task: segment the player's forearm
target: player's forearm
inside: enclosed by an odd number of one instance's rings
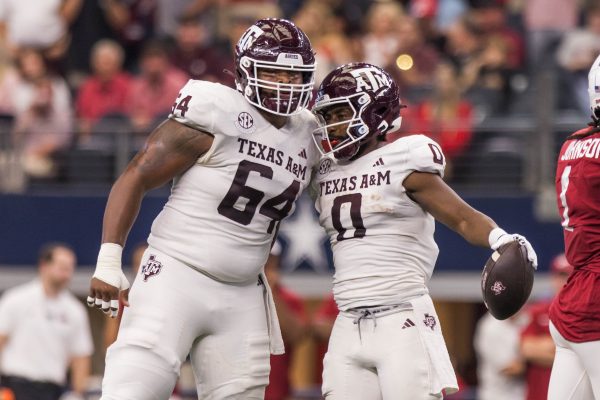
[[[84,393],[87,387],[87,384],[90,373],[90,368],[91,364],[89,356],[82,356],[80,357],[76,357],[72,359],[71,368],[71,380],[72,390],[77,393],[82,394]]]
[[[489,238],[490,232],[497,226],[493,220],[484,214],[473,209],[458,225],[455,230],[467,241],[471,244],[482,247],[490,247]]]
[[[111,190],[107,203],[104,216],[103,225],[102,243],[116,243],[124,246],[130,230],[138,214],[145,191],[144,187],[139,180],[135,178],[135,173],[128,170],[116,181]]]

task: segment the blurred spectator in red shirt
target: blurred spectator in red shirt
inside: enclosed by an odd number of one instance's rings
[[[124,113],[127,108],[127,102],[131,85],[131,77],[122,70],[124,55],[122,47],[117,43],[111,40],[106,39],[98,42],[93,46],[91,57],[91,65],[94,74],[83,82],[79,90],[76,102],[76,108],[79,121],[80,144],[89,141],[93,125],[102,117],[112,114]]]
[[[231,59],[216,48],[210,46],[210,34],[205,27],[199,22],[196,16],[180,18],[175,34],[173,47],[171,51],[170,58],[173,65],[188,74],[191,79],[206,80],[214,82],[225,82],[229,77],[222,71],[227,67],[232,70]]]
[[[140,74],[134,78],[128,100],[129,114],[134,128],[138,133],[145,134],[149,132],[159,120],[164,119],[170,112],[174,100],[182,87],[188,79],[187,75],[173,66],[169,61],[167,49],[161,42],[152,41],[148,43],[142,52],[140,60]]]
[[[568,262],[565,256],[562,252],[554,258],[550,265],[550,277],[553,290],[552,298],[542,300],[530,306],[527,311],[529,316],[529,323],[521,333],[521,352],[527,363],[526,368],[527,400],[546,400],[548,396],[548,388],[555,351],[555,345],[549,330],[549,308],[553,298],[566,283],[569,276],[573,271],[573,267]]]
[[[265,273],[269,284],[271,288],[285,346],[285,354],[279,355],[271,355],[271,368],[268,385],[265,394],[264,400],[285,400],[291,393],[289,374],[295,347],[305,336],[307,332],[307,316],[302,299],[296,294],[282,285],[280,278],[280,267],[281,245],[276,240],[265,266]]]

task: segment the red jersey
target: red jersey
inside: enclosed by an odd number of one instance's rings
[[[561,216],[565,243],[565,252],[568,262],[574,266],[574,271],[566,284],[555,299],[550,310],[550,318],[557,329],[567,340],[574,342],[583,342],[600,340],[600,128],[586,128],[576,133],[563,144],[558,159],[556,178],[556,191],[559,212]],[[583,136],[590,131],[591,135]]]
[[[286,350],[285,354],[277,355],[271,355],[270,359],[271,369],[269,379],[269,384],[266,389],[264,400],[281,400],[286,398],[290,395],[290,391],[289,373],[291,361],[291,355],[293,351],[288,343],[285,343]],[[301,298],[294,293],[278,285],[276,285],[272,287],[273,292],[277,291],[279,298],[283,300],[296,316],[306,321],[306,314],[304,304]]]
[[[551,372],[551,368],[529,363],[526,370],[527,395],[526,400],[547,400],[548,394],[548,389]],[[540,302],[533,305],[528,310],[530,321],[521,334],[522,337],[550,336],[549,325],[549,311],[551,300]]]

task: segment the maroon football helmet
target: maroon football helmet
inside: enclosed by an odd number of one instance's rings
[[[248,28],[237,43],[235,50],[236,78],[236,87],[251,104],[273,114],[286,116],[295,114],[306,108],[310,100],[314,84],[315,59],[309,38],[289,20],[270,18],[260,20]],[[280,83],[257,78],[259,69],[280,70],[302,73],[302,84]]]
[[[339,160],[347,160],[356,155],[365,142],[377,137],[384,136],[399,129],[401,124],[400,110],[403,106],[400,101],[398,87],[389,74],[381,68],[371,64],[363,63],[350,63],[337,68],[327,75],[319,87],[315,104],[312,110],[320,121],[320,127],[314,131],[313,136],[318,147],[323,155],[332,155]],[[332,123],[327,123],[324,117],[328,110],[342,106],[347,106],[352,110],[353,116],[349,119]],[[331,134],[331,128],[348,124],[344,137]]]

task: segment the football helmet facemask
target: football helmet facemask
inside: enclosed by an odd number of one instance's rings
[[[310,41],[303,31],[291,22],[284,19],[269,18],[260,20],[246,30],[235,47],[236,87],[250,103],[259,108],[273,114],[287,116],[295,114],[307,107],[311,97],[314,84],[314,74],[316,66],[314,54]],[[291,73],[298,72],[302,74],[302,83],[283,83],[259,78],[260,69],[273,72],[284,71]]]
[[[594,121],[597,122],[600,120],[600,54],[596,59],[592,65],[588,75],[588,91],[589,97],[590,107]]]
[[[359,151],[362,145],[374,138],[379,138],[399,129],[401,125],[400,109],[405,106],[401,105],[398,87],[389,74],[381,68],[368,63],[352,63],[339,67],[326,76],[319,88],[315,104],[312,110],[321,124],[313,133],[313,138],[318,148],[325,157],[331,155],[338,160],[347,160],[355,156]],[[351,109],[351,116],[346,120],[330,122],[328,114],[333,110],[342,108]],[[339,126],[347,126],[341,137],[339,134]]]

